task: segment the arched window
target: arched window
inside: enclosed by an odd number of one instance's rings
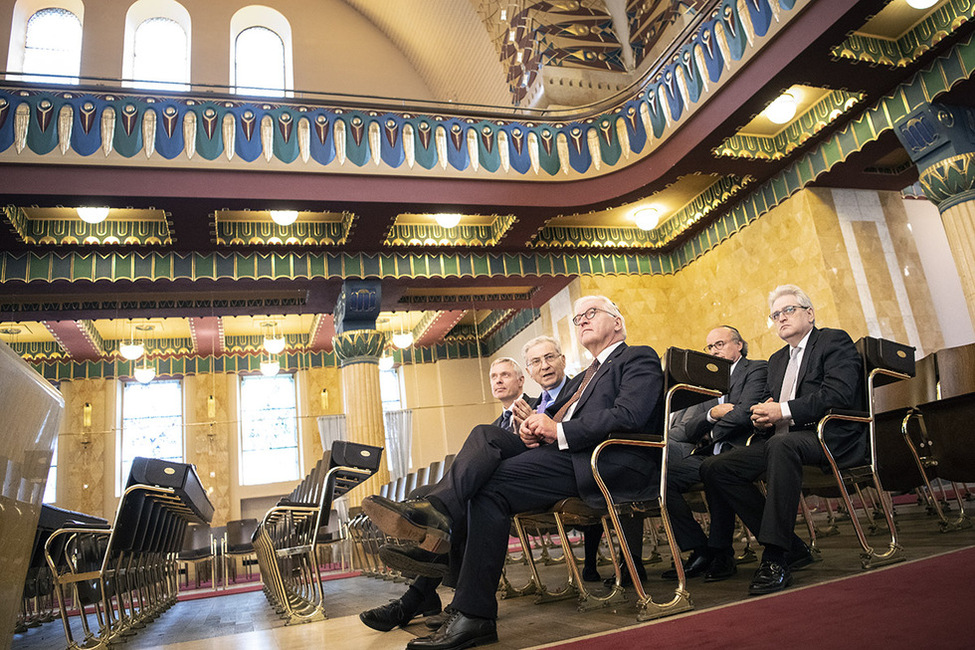
[[[122,74],[129,85],[139,88],[154,90],[189,91],[192,32],[190,14],[180,3],[173,0],[135,0],[126,12],[123,47]]]
[[[24,81],[46,83],[66,83],[77,84],[81,59],[82,27],[80,19],[72,12],[60,7],[40,9],[27,19],[22,70],[25,74]]]
[[[285,50],[283,41],[277,33],[265,27],[255,26],[241,31],[237,36],[235,44],[235,63],[236,93],[280,97],[284,95],[285,87]]]
[[[163,17],[153,17],[142,22],[135,30],[133,54],[133,70],[132,75],[136,87],[150,89],[183,91],[188,89],[187,33],[175,20]]]
[[[287,19],[278,11],[262,5],[250,5],[240,9],[231,17],[230,34],[231,59],[230,82],[237,93],[270,97],[281,97],[290,95],[294,87],[293,78],[293,47],[291,26]]]

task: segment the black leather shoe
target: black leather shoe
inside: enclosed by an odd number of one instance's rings
[[[683,566],[685,578],[689,579],[703,575],[707,572],[711,564],[709,556],[705,553],[700,553],[694,550],[685,562],[684,560]],[[677,580],[678,576],[676,568],[672,568],[662,572],[661,577],[665,580]]]
[[[442,611],[434,615],[430,616],[424,621],[424,625],[431,630],[437,630],[451,617],[456,610],[451,605],[447,605]]]
[[[361,612],[358,617],[367,626],[378,631],[386,632],[396,627],[407,625],[416,615],[429,616],[438,614],[441,610],[441,602],[438,594],[434,592],[427,597],[420,605],[418,611],[409,611],[404,608],[402,600],[394,600],[385,605]]]
[[[812,553],[810,548],[803,542],[799,541],[790,551],[786,556],[786,561],[790,570],[793,571],[807,567],[818,560]]]
[[[434,578],[442,578],[448,573],[448,556],[444,554],[437,554],[426,551],[418,547],[388,543],[380,547],[379,554],[380,558],[389,567],[399,571],[409,577],[423,576]]]
[[[584,567],[581,573],[581,577],[584,582],[601,582],[602,578],[598,572],[595,568],[588,567]]]
[[[421,549],[438,554],[446,553],[449,549],[451,524],[449,517],[439,511],[427,499],[420,499],[395,502],[378,495],[371,495],[362,500],[362,508],[371,521],[386,535],[400,539],[414,541]]]
[[[764,560],[755,574],[749,588],[749,595],[761,595],[773,593],[783,590],[792,584],[792,575],[788,567],[778,562]]]
[[[722,581],[733,577],[737,572],[737,568],[733,553],[716,553],[712,558],[708,569],[705,574],[704,582],[712,582]]]
[[[428,636],[414,639],[407,644],[407,649],[420,650],[459,650],[468,647],[498,642],[495,620],[471,617],[465,615],[458,611],[453,614],[435,633]]]

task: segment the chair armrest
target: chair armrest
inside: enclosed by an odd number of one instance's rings
[[[870,420],[870,416],[869,412],[856,410],[834,409],[829,409],[823,419],[829,418],[832,419],[840,419],[854,421],[863,421],[865,422]]]
[[[659,443],[663,443],[663,435],[639,432],[627,433],[619,432],[621,433],[613,433],[609,435],[608,440],[613,441],[638,441]]]

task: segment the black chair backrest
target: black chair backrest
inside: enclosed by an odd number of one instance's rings
[[[975,344],[968,345],[941,350],[936,353],[937,367],[940,390],[940,397],[944,399],[975,392]]]
[[[665,391],[677,384],[687,384],[727,393],[730,379],[731,361],[698,351],[672,347],[666,351],[664,363]],[[686,391],[680,391],[673,396],[671,403],[672,412],[712,399],[712,396]]]
[[[863,337],[856,342],[856,347],[864,362],[864,372],[867,377],[874,369],[884,369],[914,377],[915,373],[915,348],[910,346],[885,339],[873,337]],[[877,374],[874,380],[875,387],[901,380],[889,375]]]
[[[882,413],[899,409],[913,407],[935,400],[937,395],[937,384],[936,361],[935,355],[931,354],[917,361],[915,365],[915,376],[909,379],[884,385],[876,389],[874,395],[874,403],[875,413]]]

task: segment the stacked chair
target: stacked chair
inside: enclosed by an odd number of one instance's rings
[[[258,559],[266,598],[288,625],[325,619],[324,591],[317,559],[316,546],[319,529],[327,524],[333,500],[373,475],[379,467],[382,449],[344,441],[336,441],[311,472],[292,492],[267,512],[254,533],[253,543]]]
[[[51,573],[69,648],[104,648],[132,634],[175,603],[178,589],[177,555],[182,546],[188,523],[209,523],[214,511],[193,465],[140,457],[135,459],[112,524],[74,523],[61,527],[49,536],[44,545],[45,558]],[[97,618],[97,630],[91,626],[87,612],[90,607]],[[80,625],[83,636],[76,640],[75,629]]]

